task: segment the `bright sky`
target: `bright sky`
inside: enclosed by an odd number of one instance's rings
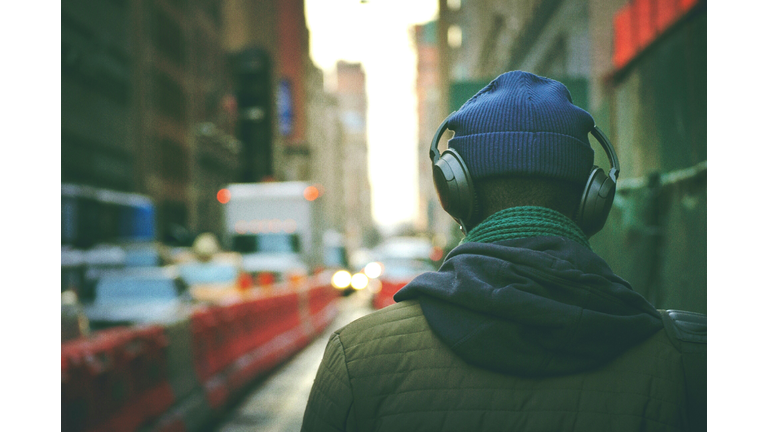
[[[305,0],[305,11],[310,34],[310,53],[316,65],[326,71],[334,70],[337,59],[362,63],[367,79],[369,168],[372,191],[372,209],[375,222],[386,227],[415,219],[417,204],[417,114],[415,90],[416,68],[416,52],[409,35],[409,26],[427,22],[436,18],[438,9],[438,0],[369,0],[363,4],[358,0]]]

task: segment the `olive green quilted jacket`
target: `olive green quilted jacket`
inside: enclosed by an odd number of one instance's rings
[[[681,357],[662,330],[597,369],[571,375],[537,378],[526,378],[497,373],[469,365],[448,348],[431,330],[417,300],[407,300],[364,317],[335,332],[329,341],[307,405],[302,431],[630,431],[672,431],[687,430],[685,414],[685,388]]]

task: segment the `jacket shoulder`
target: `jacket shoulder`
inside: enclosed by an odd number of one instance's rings
[[[430,330],[422,312],[420,304],[417,300],[400,302],[371,313],[352,322],[336,332],[340,337],[342,344],[346,346],[353,344],[395,336],[420,330]]]
[[[706,347],[707,331],[707,319],[706,315],[698,313],[676,310],[661,310],[662,319],[667,336],[679,351],[682,343],[689,344],[702,344]]]
[[[688,422],[691,430],[706,430],[706,420],[707,370],[706,336],[707,330],[706,315],[690,312],[675,310],[660,311],[668,339],[675,348],[681,353],[686,386],[686,409]]]

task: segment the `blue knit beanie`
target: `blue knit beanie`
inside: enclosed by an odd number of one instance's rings
[[[471,98],[451,116],[447,127],[456,133],[447,146],[456,150],[464,160],[473,179],[479,179],[507,175],[518,175],[553,178],[580,183],[585,183],[593,166],[594,154],[588,140],[589,131],[594,127],[594,121],[590,114],[573,104],[569,91],[562,83],[522,71],[515,71],[502,74]]]

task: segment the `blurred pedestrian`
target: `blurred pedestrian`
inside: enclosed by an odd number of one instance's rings
[[[431,151],[435,184],[443,207],[457,220],[467,237],[449,254],[439,270],[419,276],[395,295],[397,304],[368,315],[335,332],[328,343],[305,412],[302,430],[309,431],[583,431],[698,430],[706,428],[706,316],[682,312],[658,311],[591,250],[588,238],[603,227],[612,203],[619,166],[614,150],[588,113],[572,103],[569,92],[562,83],[517,70],[498,77],[447,118],[435,136]],[[612,160],[609,173],[593,166],[594,154],[587,138],[592,133]],[[447,150],[440,155],[436,144],[446,128],[455,131]]]

